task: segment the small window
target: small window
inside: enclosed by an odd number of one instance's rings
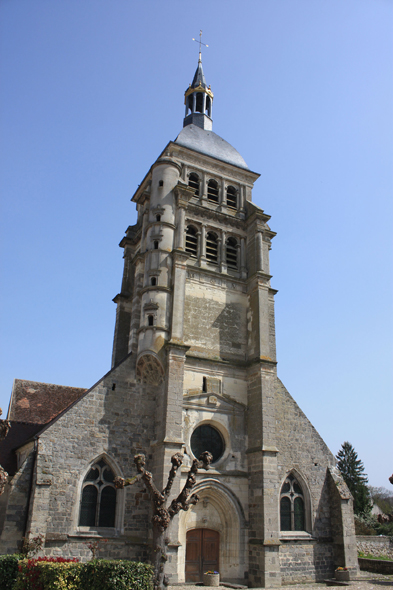
[[[216,181],[211,179],[208,183],[207,194],[208,200],[218,203],[219,199],[219,193],[218,184]]]
[[[217,236],[213,232],[209,232],[207,235],[206,242],[206,257],[208,261],[213,263],[217,263],[218,259],[218,243]]]
[[[156,217],[156,221],[159,222],[161,221],[161,215],[157,214]]]
[[[234,209],[237,209],[237,193],[236,189],[232,186],[228,186],[226,193],[227,199],[227,206]]]
[[[280,500],[280,531],[305,531],[305,509],[303,493],[301,487],[292,473],[286,479],[281,489]]]
[[[225,448],[223,437],[220,432],[209,424],[202,424],[195,429],[191,437],[191,451],[197,459],[205,450],[211,453],[213,457],[213,463],[219,460],[223,455]]]
[[[189,177],[188,185],[192,188],[195,189],[195,196],[199,196],[200,192],[199,189],[200,185],[199,176],[195,173],[191,173]]]
[[[160,179],[159,183],[159,187],[163,187],[164,184],[162,179],[161,181]]]
[[[154,324],[154,316],[152,315],[148,315],[148,326],[153,326]]]
[[[115,527],[116,501],[116,490],[113,483],[115,476],[110,467],[102,459],[92,466],[84,480],[82,491],[79,522],[79,526],[98,527]]]
[[[154,240],[153,246],[154,244],[154,249],[158,249],[159,242],[157,240],[155,242]]]
[[[226,258],[228,267],[235,269],[239,268],[238,267],[237,258],[237,240],[234,238],[230,237],[227,241],[226,246]]]
[[[157,281],[156,277],[151,277],[150,282],[151,286],[156,286],[157,282]]]
[[[186,252],[190,254],[191,256],[196,258],[197,256],[198,238],[197,234],[197,230],[192,226],[188,226],[186,232],[186,244],[185,248]]]

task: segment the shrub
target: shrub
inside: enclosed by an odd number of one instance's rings
[[[19,571],[16,583],[13,590],[78,590],[79,586],[79,575],[80,565],[77,559],[65,559],[61,557],[40,557],[36,559],[24,559],[19,562]]]
[[[80,587],[92,590],[130,590],[151,590],[152,586],[152,581],[153,569],[150,565],[138,562],[120,560],[116,561],[112,560],[93,560],[81,565],[80,574]]]
[[[16,581],[18,573],[18,561],[20,557],[17,553],[12,555],[6,555],[0,556],[0,588],[3,590],[12,590]]]

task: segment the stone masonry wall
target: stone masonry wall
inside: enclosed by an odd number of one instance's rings
[[[366,555],[371,555],[375,557],[386,556],[393,560],[393,541],[387,536],[357,536],[356,539],[357,546],[357,550],[362,552]]]
[[[151,460],[150,444],[154,437],[154,417],[156,392],[154,387],[144,388],[135,382],[135,359],[131,354],[106,376],[40,436],[41,462],[37,469],[37,478],[43,477],[42,469],[46,471],[43,485],[49,487],[47,504],[40,500],[44,497],[37,486],[35,500],[30,516],[31,520],[30,527],[33,534],[42,533],[46,536],[46,553],[51,555],[76,556],[86,559],[89,554],[83,544],[85,539],[78,529],[80,489],[90,463],[105,452],[116,475],[127,477],[136,473],[133,461],[134,454],[144,452]],[[143,486],[137,484],[118,493],[119,515],[115,539],[113,528],[100,533],[111,540],[103,547],[101,556],[131,558],[146,556],[148,536],[150,503],[147,494],[143,493]]]
[[[326,538],[331,536],[329,496],[327,478],[327,467],[335,465],[334,457],[318,433],[285,388],[278,378],[276,393],[276,414],[277,436],[276,441],[279,452],[278,457],[278,466],[281,483],[285,478],[287,472],[294,468],[302,478],[310,495],[311,509],[311,530],[307,530],[317,537]]]
[[[195,277],[192,281],[188,279],[186,285],[186,294],[184,320],[184,341],[191,346],[191,351],[213,354],[224,357],[231,358],[245,359],[247,340],[247,297],[240,291],[241,286],[233,281],[233,285],[239,289],[228,289],[228,281],[219,277],[202,277],[195,273]]]
[[[280,548],[280,560],[282,583],[284,585],[288,583],[301,583],[319,580],[332,577],[333,573],[332,560],[333,562],[333,549],[330,543],[319,544],[315,542],[292,541],[283,543]]]

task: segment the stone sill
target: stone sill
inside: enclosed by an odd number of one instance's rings
[[[295,532],[293,532],[287,531],[289,532],[282,533],[279,538],[281,542],[301,541],[304,542],[317,542],[318,540],[317,538],[312,536],[311,534],[304,532],[303,533],[299,531]]]

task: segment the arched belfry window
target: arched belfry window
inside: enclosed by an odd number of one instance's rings
[[[197,231],[194,226],[188,226],[186,232],[186,243],[185,248],[186,252],[190,254],[192,258],[193,257],[197,257],[198,242],[198,238]]]
[[[303,490],[294,475],[291,473],[285,480],[281,489],[280,500],[280,531],[305,531],[305,506]]]
[[[196,195],[194,196],[199,196],[199,188],[200,184],[199,177],[196,173],[191,173],[189,176],[189,178],[188,185],[195,190],[194,194]]]
[[[203,93],[200,93],[200,92],[196,94],[196,112],[204,113],[203,112]]]
[[[216,234],[212,232],[208,232],[207,234],[206,241],[206,257],[209,262],[213,263],[217,263],[218,261],[218,240]]]
[[[227,189],[226,193],[227,201],[227,206],[234,209],[237,209],[237,193],[236,189],[232,186],[228,186]]]
[[[114,480],[115,476],[112,470],[104,460],[101,459],[92,465],[83,482],[81,500],[79,522],[79,526],[96,527],[115,527],[116,505],[116,489],[114,485]]]
[[[219,191],[218,184],[215,180],[211,179],[208,183],[207,192],[207,196],[208,200],[218,203],[219,199]]]
[[[226,254],[227,266],[230,268],[237,269],[238,267],[237,255],[238,247],[237,249],[238,244],[236,239],[232,237],[229,237],[226,243]]]

